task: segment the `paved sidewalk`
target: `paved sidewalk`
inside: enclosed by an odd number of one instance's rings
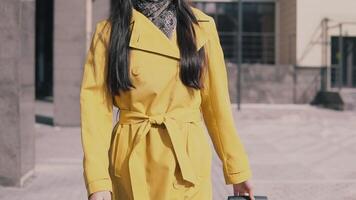
[[[315,200],[339,199],[350,200],[356,200],[356,112],[342,112],[329,110],[303,105],[269,106],[248,105],[243,107],[242,112],[236,113],[236,125],[249,154],[254,174],[254,181],[256,190],[256,194],[267,194],[271,199],[280,200],[298,200],[302,199]]]
[[[238,112],[234,109],[237,129],[248,153],[253,171],[253,177],[252,181],[256,195],[268,195],[269,199],[276,200],[298,200],[302,199],[319,200],[337,199],[356,200],[356,112],[341,112],[317,108],[306,105],[242,105],[242,110]],[[27,182],[23,188],[0,187],[0,200],[86,200],[86,194],[82,179],[82,172],[80,134],[80,128],[59,128],[36,124],[37,136],[36,150],[37,154],[36,176]],[[224,180],[222,174],[221,164],[215,153],[213,168],[212,168],[214,187],[214,200],[225,200],[228,195],[232,194],[232,187],[224,185]]]

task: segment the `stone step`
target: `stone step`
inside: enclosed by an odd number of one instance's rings
[[[347,110],[351,110],[356,111],[356,88],[343,88],[340,90],[340,94],[344,102],[344,109]]]

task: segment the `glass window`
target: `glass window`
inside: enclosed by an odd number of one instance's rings
[[[275,64],[275,3],[271,2],[244,2],[243,7],[243,28],[242,55],[244,63],[250,63]],[[238,2],[205,2],[199,1],[192,4],[207,14],[213,17],[216,21],[222,46],[224,50],[225,59],[236,60],[238,47],[237,49],[237,37],[239,25],[238,24]]]
[[[336,87],[340,86],[347,87],[356,87],[356,37],[342,37],[342,50],[340,53],[340,45],[339,40],[341,43],[339,36],[332,36],[331,39],[331,83],[332,87]],[[340,68],[340,64],[343,66]],[[342,61],[342,63],[339,62]]]

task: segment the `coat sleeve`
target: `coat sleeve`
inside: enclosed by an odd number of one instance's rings
[[[242,182],[251,178],[252,174],[249,164],[249,160],[234,124],[234,120],[231,108],[230,95],[229,97],[227,72],[223,52],[214,19],[210,17],[208,32],[209,36],[209,40],[205,46],[207,59],[206,66],[206,70],[204,74],[204,87],[201,91],[201,99],[202,97],[201,109],[206,127],[211,138],[215,149],[223,165],[224,176],[226,184],[236,184]]]
[[[106,89],[105,83],[107,64],[107,48],[104,31],[104,22],[99,22],[96,26],[94,33],[92,37],[90,47],[86,55],[80,93],[80,105],[81,127],[81,140],[84,154],[83,161],[83,174],[88,196],[94,192],[107,190],[112,192],[112,185],[109,173],[109,157],[108,153],[113,125],[112,110],[112,99]]]

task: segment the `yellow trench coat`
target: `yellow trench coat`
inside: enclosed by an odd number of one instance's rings
[[[81,117],[81,132],[84,155],[83,163],[84,173],[84,178],[88,195],[98,191],[108,190],[112,192],[113,200],[180,200],[184,199],[199,200],[205,200],[212,199],[211,167],[211,148],[209,142],[209,135],[223,165],[224,178],[227,184],[239,183],[248,179],[252,176],[247,155],[235,128],[228,90],[227,72],[225,66],[224,57],[214,19],[196,8],[192,8],[199,21],[199,26],[193,25],[196,32],[197,50],[204,46],[207,58],[207,69],[205,76],[205,89],[197,90],[185,86],[179,79],[179,63],[180,55],[175,32],[171,40],[165,36],[151,21],[138,11],[133,8],[132,27],[132,33],[129,44],[130,48],[130,76],[136,88],[112,99],[105,89],[105,79],[110,25],[107,20],[102,20],[97,24],[86,59],[80,93]],[[113,105],[120,109],[119,119],[113,128],[112,120]],[[209,131],[205,134],[204,123]]]

